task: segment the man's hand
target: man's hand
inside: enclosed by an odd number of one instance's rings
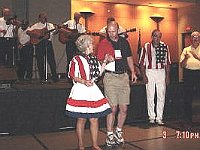
[[[6,30],[1,30],[0,28],[0,32],[3,33],[4,36],[6,34]]]
[[[137,77],[134,71],[133,73],[132,71],[131,76],[131,81],[134,83],[136,83],[137,79]]]
[[[170,84],[170,79],[168,75],[167,74],[165,81],[167,86],[168,85]]]
[[[20,49],[24,46],[21,44],[20,44],[18,45],[18,49]]]
[[[146,85],[148,82],[148,78],[145,74],[143,77],[143,81]]]

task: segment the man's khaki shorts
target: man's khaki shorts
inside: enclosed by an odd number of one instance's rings
[[[130,104],[130,92],[129,77],[127,73],[119,74],[109,73],[105,73],[104,80],[103,78],[104,90],[105,96],[109,99],[110,103],[110,105],[127,104],[127,105]]]

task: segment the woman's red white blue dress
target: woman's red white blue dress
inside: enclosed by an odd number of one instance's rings
[[[95,82],[94,82],[92,86],[87,87],[86,85],[76,82],[73,81],[73,86],[71,90],[71,92],[68,98],[67,97],[66,110],[66,115],[76,118],[97,118],[105,116],[110,113],[111,113],[111,109],[107,99],[104,96],[101,91],[98,87]],[[91,72],[91,67],[86,58],[80,55],[76,55],[71,61],[69,67],[70,69],[68,74],[70,78],[77,77],[87,80],[91,80],[91,75],[90,70]],[[101,69],[101,65],[98,61],[99,67],[99,69]]]

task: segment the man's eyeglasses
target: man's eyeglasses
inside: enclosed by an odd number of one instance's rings
[[[193,38],[199,38],[199,36],[195,35],[193,36],[191,37]]]

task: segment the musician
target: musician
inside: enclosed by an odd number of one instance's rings
[[[57,82],[58,80],[57,74],[56,71],[56,64],[55,60],[53,47],[52,42],[53,35],[56,30],[57,30],[55,26],[51,23],[47,22],[47,13],[40,13],[38,17],[38,22],[34,24],[27,30],[27,34],[30,35],[31,39],[31,44],[32,42],[35,46],[35,49],[37,64],[38,69],[41,82],[48,80],[45,77],[45,69],[47,64],[45,64],[45,57],[47,57],[47,61],[50,67],[51,71],[52,77],[51,76],[53,82]],[[51,31],[53,32],[50,32]]]
[[[101,37],[100,42],[103,38],[107,37],[107,31],[106,33],[107,27],[107,26],[110,22],[115,22],[116,21],[114,17],[108,17],[107,20],[107,25],[103,27],[99,32]],[[119,25],[118,31],[118,35],[119,33],[121,37],[128,38],[128,34],[127,34],[125,29]]]
[[[66,42],[66,48],[67,64],[67,70],[66,70],[68,74],[69,68],[69,64],[71,60],[75,55],[77,53],[77,49],[75,43],[77,36],[74,34],[81,33],[85,33],[86,31],[85,27],[79,22],[81,17],[82,17],[80,13],[76,12],[74,14],[74,18],[72,20],[68,20],[68,21],[64,23],[64,26],[70,29],[75,32],[73,35],[73,32],[71,38],[69,35],[69,39]],[[61,30],[61,31],[67,33],[65,34],[69,34],[69,30]]]
[[[16,42],[14,31],[15,31],[16,26],[13,22],[14,20],[12,16],[11,15],[11,10],[8,8],[3,8],[2,12],[3,16],[3,17],[0,18],[0,55],[0,65],[5,65],[7,67],[13,67],[14,63],[14,58]]]
[[[21,25],[18,30],[18,48],[20,56],[19,79],[22,80],[30,81],[32,79],[32,75],[33,57],[33,46],[30,42],[30,36],[25,32],[30,29],[29,24],[30,23],[26,20],[23,20]]]

